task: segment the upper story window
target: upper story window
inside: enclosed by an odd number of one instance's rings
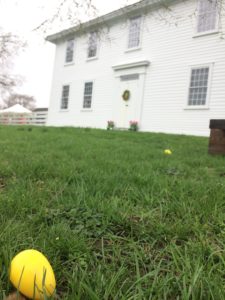
[[[139,47],[140,45],[141,26],[141,22],[142,20],[141,16],[138,16],[131,19],[130,18],[129,32],[128,45],[128,49],[135,48]]]
[[[73,62],[74,54],[74,39],[71,39],[67,41],[66,52],[65,62],[67,63],[71,63]]]
[[[83,108],[91,108],[92,99],[93,87],[93,82],[86,82],[84,88],[84,95],[83,104]]]
[[[215,31],[217,26],[218,14],[218,0],[199,0],[198,14],[197,33],[201,33],[206,32]]]
[[[93,31],[95,32],[91,32],[89,36],[88,47],[88,58],[93,58],[97,56],[98,40],[98,35],[97,31]]]
[[[61,110],[65,110],[68,109],[69,98],[70,86],[71,85],[64,85],[62,89],[61,103],[61,107],[60,105]]]
[[[191,70],[191,76],[189,88],[188,105],[189,106],[204,106],[207,104],[207,100],[209,87],[209,83],[210,67],[208,66],[201,66],[203,67],[199,67],[193,68]]]

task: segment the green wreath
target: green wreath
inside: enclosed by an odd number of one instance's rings
[[[122,96],[122,97],[124,101],[128,101],[130,98],[130,91],[129,90],[125,90]]]

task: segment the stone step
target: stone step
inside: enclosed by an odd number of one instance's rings
[[[114,130],[122,131],[126,131],[130,129],[129,128],[117,127],[115,127]]]

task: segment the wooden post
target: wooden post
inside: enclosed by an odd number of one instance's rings
[[[211,128],[210,134],[209,145],[208,150],[209,154],[221,154],[225,155],[225,119],[221,120],[215,120],[217,119],[213,120],[210,120],[210,130]]]

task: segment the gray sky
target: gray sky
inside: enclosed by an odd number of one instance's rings
[[[55,49],[54,45],[44,41],[44,35],[33,31],[33,29],[37,26],[48,16],[52,14],[58,0],[0,0],[0,26],[6,31],[10,31],[17,34],[28,41],[28,47],[16,60],[14,71],[19,74],[25,77],[25,81],[22,87],[16,90],[19,92],[32,95],[36,98],[38,107],[42,106],[46,108],[49,104],[49,101],[53,68],[54,53]],[[106,13],[119,8],[127,4],[137,2],[137,0],[115,0],[111,1],[103,0],[93,0],[93,3],[98,10],[99,15]],[[64,21],[60,28],[69,27]],[[57,24],[53,30],[54,31],[58,31]]]

